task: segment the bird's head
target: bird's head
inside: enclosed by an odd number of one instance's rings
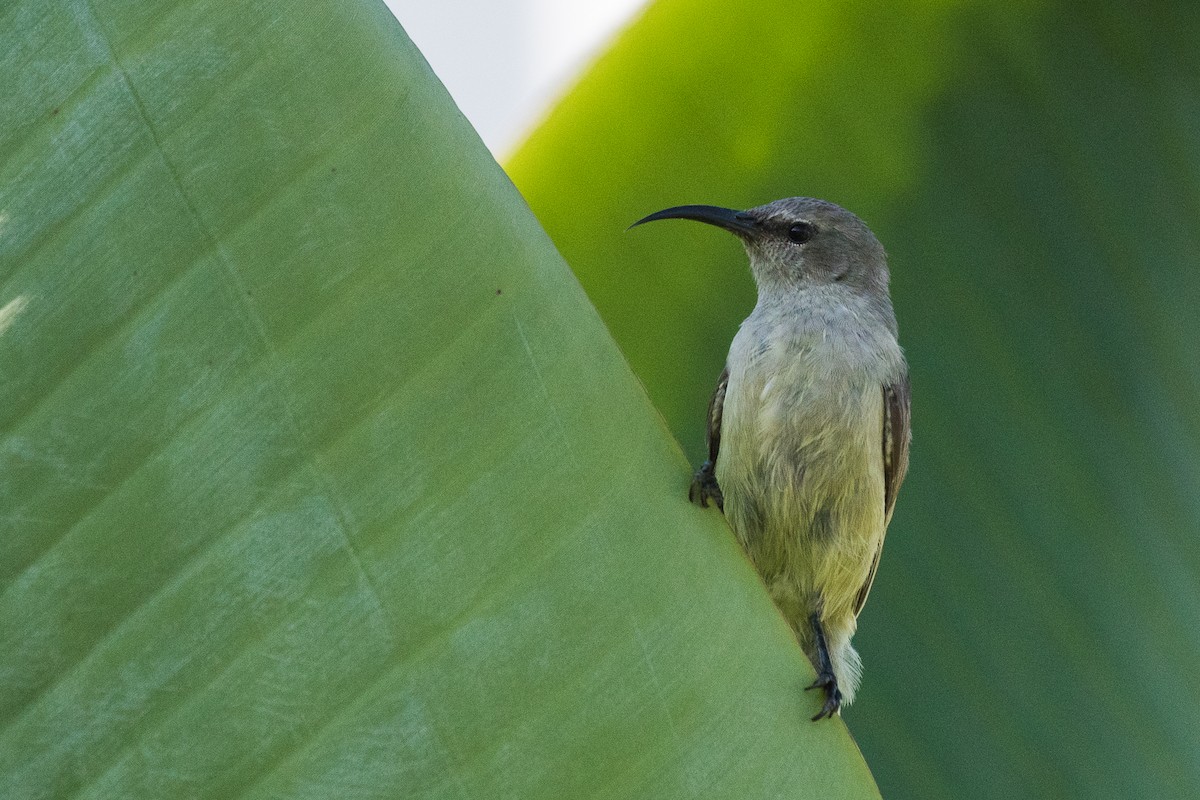
[[[884,249],[872,232],[856,215],[832,203],[814,198],[793,197],[742,211],[707,205],[687,205],[670,208],[649,215],[633,225],[664,219],[688,219],[714,225],[735,234],[744,242],[758,288],[807,288],[826,285],[841,285],[852,291],[887,292],[888,274]]]

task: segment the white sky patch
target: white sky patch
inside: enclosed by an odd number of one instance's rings
[[[510,0],[501,4],[491,0],[443,0],[434,4],[425,0],[386,0],[389,7],[496,158],[501,158],[514,149],[579,73],[621,28],[646,4],[647,0]]]

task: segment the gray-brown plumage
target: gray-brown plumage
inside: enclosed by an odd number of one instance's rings
[[[861,219],[834,204],[810,198],[789,198],[743,212],[709,206],[681,206],[652,214],[637,223],[674,217],[715,224],[738,235],[745,245],[758,289],[758,303],[735,337],[708,411],[708,459],[696,474],[688,496],[703,507],[712,499],[722,510],[818,672],[814,688],[824,688],[826,700],[814,719],[832,716],[852,700],[860,680],[861,664],[850,642],[877,569],[884,537],[907,466],[910,435],[910,387],[888,290],[888,271],[882,246]]]

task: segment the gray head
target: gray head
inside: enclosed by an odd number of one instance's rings
[[[678,206],[651,214],[634,224],[673,218],[694,220],[721,227],[742,239],[750,258],[752,271],[760,288],[805,288],[840,284],[848,290],[887,295],[888,275],[885,250],[864,222],[852,213],[830,202],[812,198],[797,197],[783,199],[744,211],[701,205]]]

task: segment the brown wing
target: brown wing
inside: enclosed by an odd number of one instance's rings
[[[708,460],[715,465],[719,451],[724,400],[726,393],[729,376],[729,371],[727,366],[720,375],[708,408],[706,432],[706,441],[708,449]]]
[[[911,436],[911,394],[909,377],[906,372],[897,382],[882,386],[883,398],[882,443],[884,474],[884,500],[885,530],[892,517],[898,491],[907,471]],[[864,606],[876,573],[883,544],[882,540],[874,556],[867,578],[856,599],[854,612],[856,616]]]
[[[709,402],[706,424],[706,440],[708,451],[708,458],[694,475],[688,490],[689,501],[697,503],[703,508],[707,508],[709,499],[715,501],[718,508],[724,511],[724,498],[715,476],[715,464],[719,453],[724,405],[728,380],[728,368],[724,368],[719,378],[717,386]]]

